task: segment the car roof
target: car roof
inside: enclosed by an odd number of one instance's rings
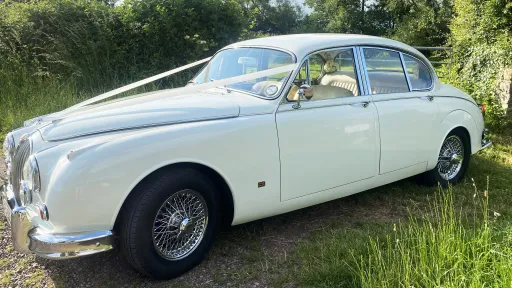
[[[254,39],[243,41],[229,45],[225,48],[234,48],[243,46],[258,47],[265,47],[285,50],[294,53],[299,61],[312,52],[328,48],[333,48],[343,46],[377,46],[400,50],[420,58],[429,64],[428,60],[417,50],[412,47],[401,42],[385,38],[365,35],[353,34],[298,34],[275,36]]]

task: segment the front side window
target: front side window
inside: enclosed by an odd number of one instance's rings
[[[405,54],[402,55],[404,59],[406,68],[410,82],[412,90],[420,90],[429,89],[432,85],[432,79],[429,71],[425,64],[417,59]]]
[[[300,85],[306,83],[311,84],[311,89],[305,92],[305,99],[300,99],[309,101],[322,100],[356,96],[360,95],[358,87],[358,82],[353,50],[352,48],[339,49],[324,51],[310,55],[297,75],[287,96],[288,101],[296,101],[298,98],[298,93]],[[304,78],[303,70],[307,72],[309,66],[309,73],[308,78]]]
[[[366,64],[366,69],[370,84],[371,94],[384,94],[409,92],[409,89],[401,61],[399,53],[394,51],[372,48],[364,48],[363,52]]]
[[[205,67],[194,78],[190,83],[199,84],[243,75],[287,65],[294,63],[294,59],[290,54],[280,51],[261,48],[239,48],[224,50],[215,55]],[[267,98],[272,99],[276,97],[281,89],[289,72],[286,72],[239,83],[228,85],[227,88],[258,95]]]

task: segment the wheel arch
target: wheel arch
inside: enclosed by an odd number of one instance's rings
[[[438,155],[444,140],[453,130],[459,129],[464,132],[467,136],[470,143],[470,153],[472,154],[478,151],[478,134],[475,121],[471,115],[467,111],[461,110],[455,110],[448,114],[441,122],[439,126],[440,128],[434,143],[436,149],[433,151],[428,161],[428,165],[427,170],[433,169],[437,164]]]
[[[234,218],[234,200],[231,188],[223,176],[216,170],[204,164],[193,162],[178,162],[163,166],[149,173],[144,177],[135,185],[124,199],[120,208],[117,212],[114,224],[114,231],[117,231],[120,220],[127,203],[135,195],[134,191],[142,185],[143,185],[155,174],[176,169],[187,169],[187,168],[196,170],[204,174],[213,182],[218,193],[220,208],[219,206],[219,211],[221,211],[221,226],[230,226]]]

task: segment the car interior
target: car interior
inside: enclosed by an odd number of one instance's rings
[[[320,52],[310,57],[310,75],[311,81],[307,81],[304,67],[298,74],[287,96],[287,101],[296,101],[299,97],[298,92],[301,85],[305,83],[310,83],[312,87],[305,92],[306,100],[320,100],[358,96],[360,95],[354,60],[351,49],[348,50]],[[370,81],[371,94],[378,94],[401,93],[409,92],[409,87],[397,52],[380,50],[378,57],[372,58],[369,54],[366,60],[368,77]],[[419,66],[418,61],[406,59],[413,63],[409,72],[410,81],[413,87],[425,88],[430,86],[431,80],[426,67],[413,67],[414,65]],[[368,49],[372,52],[379,51],[379,49]],[[314,70],[314,66],[322,68]]]

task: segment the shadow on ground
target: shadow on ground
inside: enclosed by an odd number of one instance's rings
[[[333,228],[354,228],[359,229],[366,223],[391,223],[407,218],[407,207],[418,207],[425,206],[428,198],[434,194],[437,188],[419,186],[411,178],[344,198],[281,215],[233,227],[220,233],[216,243],[207,257],[200,265],[182,277],[169,281],[153,281],[133,270],[117,250],[84,258],[62,261],[51,261],[36,257],[36,262],[41,265],[57,287],[200,287],[258,287],[282,285],[284,279],[285,286],[296,286],[296,280],[291,277],[298,264],[293,262],[293,255],[297,242],[315,232]],[[456,186],[455,190],[468,191],[473,190],[471,178],[485,186],[486,175],[503,178],[511,172],[510,168],[477,156],[473,162],[464,181]],[[509,194],[511,186],[499,184],[498,188]]]
[[[133,270],[118,251],[113,251],[88,257],[62,261],[50,261],[38,257],[36,261],[43,266],[57,286],[71,287],[126,286],[176,287],[217,286],[266,286],[271,284],[272,279],[286,272],[290,263],[288,261],[298,240],[315,231],[336,225],[348,226],[371,221],[392,221],[406,216],[406,199],[395,201],[391,195],[417,186],[412,180],[405,180],[355,195],[281,215],[229,228],[220,233],[213,248],[203,263],[180,278],[169,281],[153,281]]]

